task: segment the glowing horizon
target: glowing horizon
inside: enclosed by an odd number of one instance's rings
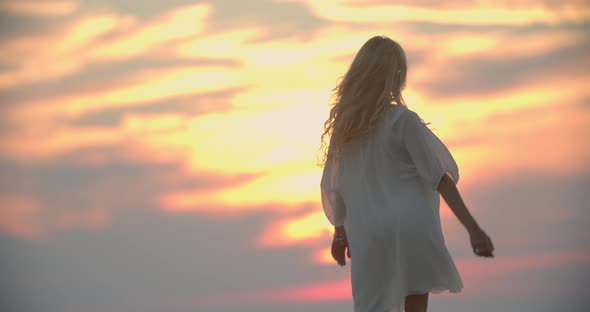
[[[490,270],[510,282],[510,272],[528,269],[524,263],[537,255],[550,259],[543,265],[562,270],[567,264],[588,265],[587,234],[579,223],[587,214],[583,206],[588,180],[590,105],[588,42],[590,6],[582,1],[528,1],[517,3],[448,1],[442,6],[430,1],[332,1],[284,0],[242,2],[216,1],[132,4],[125,1],[28,0],[0,2],[0,13],[8,21],[0,41],[0,164],[5,172],[0,191],[0,238],[44,247],[85,236],[110,237],[103,246],[115,246],[119,241],[108,235],[129,235],[141,244],[129,216],[162,225],[191,220],[208,229],[174,233],[177,242],[197,232],[199,238],[220,235],[215,229],[232,229],[239,244],[278,262],[290,249],[302,252],[291,263],[310,278],[303,283],[296,272],[278,277],[266,277],[250,291],[248,280],[236,278],[236,287],[219,278],[211,289],[195,280],[169,293],[154,290],[153,296],[169,299],[188,293],[230,294],[237,302],[285,304],[308,302],[350,302],[346,274],[330,265],[329,245],[332,230],[321,209],[319,198],[320,169],[316,164],[323,124],[329,112],[330,93],[363,43],[374,35],[387,35],[403,45],[409,60],[408,83],[403,95],[410,108],[422,116],[448,146],[460,166],[459,187],[477,220],[491,232],[500,257]],[[441,213],[446,242],[474,294],[501,293],[500,285],[485,287],[486,269],[468,256],[468,239],[451,211],[443,203]],[[254,265],[255,256],[242,249],[247,264]],[[225,248],[199,240],[201,249]],[[213,309],[224,300],[205,300]],[[154,268],[175,271],[160,262]],[[534,246],[519,255],[521,245]],[[546,246],[536,241],[537,236],[546,240]],[[525,226],[534,217],[540,223]],[[188,308],[197,303],[187,299]]]

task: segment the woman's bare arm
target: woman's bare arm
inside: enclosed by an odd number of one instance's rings
[[[451,177],[445,174],[438,185],[438,190],[450,208],[467,230],[470,237],[471,246],[475,254],[481,257],[493,258],[494,247],[490,238],[479,226],[468,210],[464,203],[454,182]]]
[[[454,182],[449,175],[445,174],[442,178],[438,186],[438,190],[449,207],[453,212],[459,220],[465,227],[470,234],[476,231],[481,230],[479,226],[468,210],[462,199],[456,186]]]

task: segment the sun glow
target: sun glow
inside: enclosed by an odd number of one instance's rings
[[[199,275],[190,279],[188,303],[197,305],[192,311],[221,310],[224,304],[242,309],[241,304],[288,304],[351,300],[350,282],[331,256],[332,226],[323,213],[320,198],[321,168],[317,166],[321,134],[330,109],[332,91],[365,41],[375,35],[386,35],[402,44],[409,59],[408,80],[403,94],[408,106],[419,114],[450,149],[460,168],[459,188],[483,220],[507,255],[489,266],[461,257],[457,262],[471,292],[493,292],[490,281],[526,270],[588,264],[588,250],[564,250],[569,246],[582,246],[587,236],[579,222],[586,217],[582,187],[588,181],[590,105],[588,42],[589,5],[580,1],[536,1],[492,3],[488,1],[429,1],[345,0],[293,0],[249,1],[247,13],[245,1],[211,1],[182,5],[175,1],[152,1],[136,7],[108,1],[29,0],[0,2],[0,12],[7,20],[0,40],[0,185],[0,234],[57,245],[68,235],[120,247],[119,243],[101,239],[136,232],[136,217],[170,226],[180,221],[188,227],[164,233],[177,241],[204,237],[199,246],[171,250],[189,253],[203,245],[207,252],[194,253],[204,265],[175,261],[146,261],[146,265],[155,265],[178,282],[166,265]],[[253,278],[239,266],[223,266],[227,252],[236,251],[253,265],[279,264],[295,250],[298,270],[287,271],[276,265],[279,274]],[[463,254],[470,248],[451,210],[443,204],[440,211],[450,246]],[[505,211],[537,216],[524,233],[519,228],[508,228]],[[212,297],[200,301],[189,294],[210,281]],[[497,294],[533,292],[530,287],[511,286],[510,291],[496,282]],[[311,272],[307,284],[288,286],[300,272]],[[513,201],[515,206],[486,210],[492,203]],[[145,260],[144,248],[132,248],[124,256],[140,251],[139,260]],[[528,254],[521,248],[544,248],[545,253]],[[102,231],[98,240],[78,231]],[[217,275],[209,264],[219,262],[224,272]],[[232,243],[207,239],[218,234]],[[555,252],[547,241],[558,242],[559,251]],[[510,181],[509,190],[497,181]],[[135,235],[140,247],[145,236]],[[33,269],[54,268],[51,263]],[[147,289],[161,295],[159,287]],[[14,30],[5,26],[16,20]],[[147,298],[153,293],[136,293]]]

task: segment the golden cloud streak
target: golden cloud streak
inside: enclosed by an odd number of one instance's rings
[[[71,94],[25,103],[11,111],[14,119],[49,120],[61,117],[71,118],[98,111],[145,105],[146,102],[170,99],[180,96],[226,89],[236,86],[240,80],[238,75],[234,70],[223,67],[211,66],[181,66],[172,68],[145,70],[128,77],[123,81],[99,91]]]
[[[208,4],[196,4],[174,9],[144,24],[139,24],[130,31],[125,33],[106,43],[99,45],[92,51],[91,55],[98,60],[112,60],[127,59],[144,54],[154,47],[164,43],[192,37],[201,34],[205,26],[205,19],[211,15],[212,7]]]
[[[547,23],[560,22],[564,11],[509,9],[469,8],[440,12],[436,10],[389,5],[352,9],[339,1],[309,2],[314,10],[329,19],[366,22],[369,15],[375,26],[359,30],[343,24],[322,28],[306,39],[289,37],[260,43],[254,40],[265,32],[263,27],[253,26],[226,32],[204,33],[205,23],[213,11],[207,4],[177,8],[146,22],[115,14],[83,17],[72,22],[70,28],[43,38],[25,38],[5,43],[0,54],[22,65],[23,70],[0,75],[0,86],[7,87],[64,76],[78,71],[86,65],[144,57],[162,59],[196,60],[224,58],[240,66],[174,66],[140,71],[111,81],[108,86],[85,92],[73,91],[57,96],[20,103],[7,113],[19,127],[19,134],[3,136],[2,141],[8,155],[28,159],[42,159],[89,147],[126,144],[134,155],[128,157],[152,163],[167,161],[183,164],[188,172],[212,171],[221,174],[261,173],[260,177],[242,184],[206,192],[190,191],[169,193],[160,198],[163,208],[172,211],[205,211],[209,213],[237,213],[270,207],[275,202],[280,210],[306,202],[317,203],[320,169],[315,166],[315,158],[324,121],[328,112],[329,91],[346,69],[359,47],[383,25],[400,15],[399,21],[421,21],[468,24],[501,24],[522,25],[534,22]],[[414,87],[414,83],[438,77],[449,61],[467,58],[486,60],[522,58],[571,46],[585,39],[583,31],[555,31],[531,33],[524,42],[521,35],[503,31],[467,31],[437,34],[417,33],[407,26],[399,26],[388,35],[402,43],[408,53],[423,53],[424,59],[410,68],[408,88],[405,95],[408,104],[435,127],[444,141],[461,141],[467,132],[481,142],[451,147],[467,184],[491,175],[526,169],[565,171],[578,171],[589,157],[590,146],[578,140],[590,118],[587,113],[568,109],[531,121],[527,116],[489,127],[488,116],[538,107],[564,107],[563,102],[581,102],[590,95],[586,88],[587,74],[553,77],[536,77],[495,94],[472,94],[432,98]],[[247,85],[229,101],[230,111],[191,117],[178,114],[141,114],[125,113],[117,127],[75,127],[62,125],[64,120],[110,110],[123,110],[183,96],[219,91]],[[274,240],[262,239],[265,244],[275,245],[307,242],[318,237],[326,228],[316,214],[282,221],[271,226],[289,229]],[[29,50],[38,50],[47,45],[55,47],[35,60],[23,60],[31,56]],[[556,130],[545,136],[552,138],[539,143],[539,127]],[[46,72],[39,73],[38,68],[43,63],[50,63]],[[468,128],[456,126],[468,120],[472,122]],[[335,4],[336,10],[325,9]]]
[[[71,22],[66,28],[51,34],[38,35],[18,38],[4,42],[0,46],[0,62],[8,64],[16,69],[0,72],[0,89],[4,89],[25,84],[50,80],[66,76],[79,70],[86,64],[91,61],[87,51],[100,36],[114,30],[127,27],[133,20],[128,18],[106,14],[81,17]]]
[[[302,0],[316,15],[335,22],[348,22],[365,23],[369,21],[373,23],[380,22],[421,22],[458,25],[502,25],[521,26],[540,23],[552,25],[569,22],[580,23],[590,20],[590,8],[586,6],[576,6],[572,5],[555,8],[549,8],[539,5],[531,5],[527,7],[509,7],[481,5],[468,7],[455,7],[448,9],[437,9],[404,5],[378,3],[373,5],[352,5],[350,0],[328,0],[322,1]]]
[[[211,7],[207,4],[196,4],[175,9],[145,23],[139,23],[135,17],[112,14],[107,14],[83,16],[75,19],[63,30],[50,34],[44,34],[26,38],[19,38],[3,43],[0,47],[0,54],[2,62],[6,62],[17,69],[0,73],[0,89],[35,82],[64,77],[79,71],[89,64],[128,59],[152,53],[156,53],[160,46],[166,43],[200,34],[204,28],[204,21],[211,13]],[[103,39],[101,35],[121,32],[123,33],[109,40]]]

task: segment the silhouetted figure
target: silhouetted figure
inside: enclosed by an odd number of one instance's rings
[[[492,257],[494,248],[490,238],[478,225],[465,206],[456,187],[459,177],[457,165],[450,152],[415,112],[407,108],[402,96],[406,81],[407,65],[405,53],[399,44],[385,36],[376,36],[367,41],[360,49],[347,72],[334,90],[334,102],[322,136],[322,146],[325,158],[321,187],[323,208],[328,219],[335,227],[332,255],[341,266],[345,265],[345,251],[351,259],[351,280],[355,312],[402,312],[418,312],[427,311],[428,294],[446,291],[457,293],[463,289],[462,279],[446,246],[441,228],[439,210],[439,192],[469,233],[472,247],[477,256]],[[324,140],[330,136],[329,144]]]

